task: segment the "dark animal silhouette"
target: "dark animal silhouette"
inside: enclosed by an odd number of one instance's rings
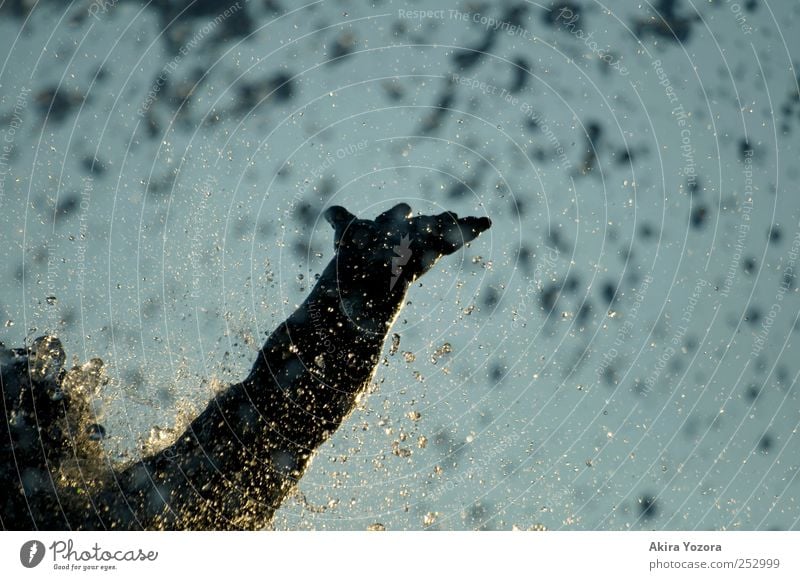
[[[65,372],[63,348],[55,337],[38,338],[28,349],[0,350],[4,399],[9,427],[0,459],[0,484],[12,491],[3,505],[2,526],[14,529],[258,529],[268,526],[274,513],[307,468],[315,449],[328,439],[348,416],[374,375],[386,335],[399,312],[410,284],[430,269],[442,256],[451,254],[491,226],[489,218],[459,217],[452,213],[412,217],[409,205],[399,204],[372,220],[359,219],[342,207],[330,207],[324,214],[333,227],[335,254],[304,303],[274,331],[263,346],[247,378],[217,395],[172,445],[121,470],[104,465],[97,440],[103,435],[102,427],[91,422],[91,411],[80,391],[91,391],[103,381],[99,359]],[[106,474],[93,480],[82,475],[84,471]]]

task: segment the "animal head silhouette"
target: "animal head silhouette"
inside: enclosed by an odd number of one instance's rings
[[[383,292],[404,291],[411,283],[429,270],[443,256],[451,254],[492,226],[489,217],[469,217],[459,218],[457,214],[450,212],[433,215],[413,216],[409,205],[401,202],[372,220],[360,219],[341,206],[332,206],[325,211],[324,216],[335,230],[334,247],[336,251],[337,278],[361,286],[360,282],[366,282]]]

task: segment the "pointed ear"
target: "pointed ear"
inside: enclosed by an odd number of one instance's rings
[[[332,206],[323,212],[323,217],[330,223],[334,230],[334,248],[338,248],[341,237],[348,226],[357,219],[355,215],[352,214],[342,206]]]
[[[399,203],[387,211],[382,213],[375,218],[375,221],[382,224],[395,222],[407,219],[411,217],[412,211],[409,205],[405,203]]]
[[[455,214],[446,212],[436,217],[440,227],[442,245],[441,250],[445,255],[453,253],[476,238],[483,232],[491,227],[491,220],[487,217],[470,217],[460,218]]]
[[[348,225],[357,218],[342,206],[330,206],[323,214],[324,218],[331,224],[335,231],[343,230]]]

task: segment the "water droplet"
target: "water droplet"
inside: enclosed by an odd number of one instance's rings
[[[87,434],[89,439],[93,441],[100,441],[106,437],[106,429],[102,425],[98,424],[92,424],[87,427]]]

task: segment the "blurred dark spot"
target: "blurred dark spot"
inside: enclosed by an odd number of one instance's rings
[[[676,356],[671,359],[668,364],[668,368],[670,372],[674,374],[678,374],[684,367],[684,365],[681,358]]]
[[[169,91],[163,91],[165,94],[165,101],[174,109],[179,111],[183,116],[187,113],[193,96],[205,78],[206,72],[202,67],[194,67],[185,78],[176,83],[171,83]]]
[[[434,105],[433,110],[424,121],[420,131],[424,134],[428,134],[434,131],[440,127],[444,117],[452,106],[455,100],[455,93],[450,83],[448,81],[448,87],[445,92],[441,95],[437,103]]]
[[[466,183],[462,181],[457,181],[451,185],[447,193],[447,198],[459,198],[469,193],[469,189]]]
[[[587,124],[585,128],[586,144],[583,156],[577,175],[589,175],[593,170],[597,160],[597,149],[599,149],[600,144],[599,140],[602,134],[602,126],[597,122],[592,121]]]
[[[205,17],[212,15],[216,15],[227,7],[233,4],[233,2],[228,2],[228,6],[226,6],[224,1],[214,0],[195,0],[192,2],[179,4],[186,4],[181,6],[179,11],[177,8],[176,3],[159,1],[160,2],[154,2],[153,7],[162,10],[162,13],[176,17],[180,15],[179,19],[185,19]]]
[[[745,137],[739,141],[738,147],[739,157],[743,163],[747,157],[751,157],[751,158],[755,156],[754,150],[749,141]]]
[[[511,205],[513,213],[514,213],[515,217],[522,217],[526,214],[525,209],[526,206],[524,201],[521,198],[515,197],[511,201]]]
[[[138,369],[127,369],[123,373],[125,382],[128,383],[129,387],[132,391],[136,391],[142,388],[144,384],[145,378],[142,372]]]
[[[555,307],[560,293],[560,289],[558,285],[550,285],[542,291],[540,299],[541,306],[545,312],[549,314]]]
[[[403,97],[403,93],[402,88],[398,80],[394,79],[390,81],[385,81],[381,84],[386,94],[390,101],[399,101]]]
[[[750,307],[745,314],[744,320],[752,326],[756,326],[761,319],[761,314],[757,307]]]
[[[36,96],[36,101],[40,112],[47,120],[51,120],[55,122],[63,122],[83,100],[83,96],[76,93],[68,93],[64,87],[50,87],[39,92]]]
[[[330,47],[331,59],[325,64],[336,64],[340,62],[354,51],[355,45],[355,38],[353,34],[349,32],[342,32],[335,40]]]
[[[88,157],[84,157],[81,163],[83,169],[88,173],[96,175],[102,175],[105,171],[105,165],[99,160],[95,157],[91,156],[86,156]]]
[[[296,239],[292,245],[292,249],[294,253],[298,256],[308,256],[310,252],[310,246],[308,240],[304,239]]]
[[[699,427],[699,422],[696,415],[693,414],[688,417],[684,423],[683,428],[683,434],[686,439],[690,440],[696,437],[698,433]]]
[[[501,19],[502,23],[507,23],[511,27],[520,27],[523,23],[523,16],[527,13],[528,5],[524,3],[520,3],[516,5],[510,6]]]
[[[44,264],[47,260],[50,254],[49,250],[46,243],[42,245],[35,247],[32,252],[33,256],[33,261],[38,264]]]
[[[617,370],[612,365],[608,365],[610,366],[605,367],[602,374],[603,379],[606,385],[610,387],[616,387],[619,383]]]
[[[781,238],[781,231],[779,226],[776,224],[769,229],[768,234],[768,239],[770,243],[778,243]]]
[[[266,98],[274,98],[276,101],[283,102],[290,100],[294,94],[292,75],[285,71],[278,71],[271,77],[257,81],[241,83],[238,87],[239,109],[248,111],[263,103]]]
[[[276,174],[279,179],[284,180],[288,178],[292,173],[292,164],[287,162],[282,165],[277,171]]]
[[[773,437],[769,433],[765,433],[761,438],[758,445],[761,452],[765,454],[768,454],[772,448],[774,443]]]
[[[222,26],[217,39],[219,41],[228,41],[250,36],[255,29],[253,21],[250,17],[246,9],[242,9],[232,13],[222,22]],[[235,5],[235,1],[230,4]]]
[[[77,321],[77,313],[76,309],[72,308],[65,308],[62,313],[60,324],[65,325],[71,325]]]
[[[320,197],[324,198],[330,196],[336,188],[336,182],[334,178],[328,176],[321,180],[317,187],[317,191]]]
[[[32,3],[28,0],[9,0],[8,2],[0,3],[0,12],[4,9],[8,11],[12,17],[21,19],[27,17],[30,12],[36,5],[36,3]]]
[[[465,518],[467,521],[469,526],[479,530],[486,530],[486,520],[489,513],[487,507],[481,502],[476,502],[465,511]]]
[[[483,294],[483,303],[487,308],[491,308],[497,305],[498,301],[499,303],[500,294],[497,289],[492,286],[488,286]]]
[[[490,368],[489,377],[490,381],[493,385],[497,384],[501,382],[506,373],[504,366],[498,363],[494,363]]]
[[[614,301],[616,292],[614,284],[611,282],[605,282],[601,287],[601,294],[606,304],[610,306]]]
[[[532,251],[528,246],[524,245],[519,248],[518,253],[518,262],[525,267],[529,267],[532,259]]]
[[[247,10],[242,7],[239,0],[195,0],[191,2],[169,2],[161,0],[150,5],[160,12],[160,30],[170,52],[174,54],[178,53],[181,48],[186,45],[193,30],[195,20],[202,21],[211,18],[220,24],[214,29],[217,41],[224,41],[239,37],[245,37],[252,33],[254,26]]]
[[[576,317],[576,321],[580,327],[585,325],[592,311],[592,307],[591,303],[586,303],[582,304]]]
[[[408,31],[408,27],[404,21],[398,20],[392,23],[391,32],[394,37],[405,35]]]
[[[154,178],[146,183],[146,189],[147,193],[156,196],[166,195],[170,193],[174,184],[175,175],[172,171],[170,174],[164,175],[159,178]]]
[[[543,148],[539,147],[532,147],[529,153],[529,156],[539,162],[543,162],[547,161],[547,152]]]
[[[146,129],[147,135],[150,139],[154,139],[160,135],[162,131],[157,119],[150,109],[149,111],[148,109],[146,117],[146,123],[145,127]]]
[[[99,66],[96,71],[94,78],[98,83],[103,81],[107,79],[109,75],[107,70],[104,66]]]
[[[567,292],[574,293],[578,289],[579,285],[579,279],[576,275],[572,274],[567,279],[564,284],[564,288]]]
[[[789,372],[785,366],[781,365],[776,369],[776,380],[779,386],[786,387],[790,385],[790,379]]]
[[[453,62],[459,71],[465,71],[475,66],[479,61],[492,47],[495,41],[495,32],[492,30],[488,30],[484,37],[483,41],[476,47],[457,51],[453,56]]]
[[[630,149],[626,148],[616,153],[617,164],[622,165],[631,163],[634,159],[634,153]]]
[[[693,211],[691,217],[691,224],[694,228],[699,229],[703,227],[708,216],[708,212],[705,206],[697,206]]]
[[[655,234],[653,227],[649,224],[645,223],[640,226],[639,230],[639,234],[642,239],[647,240],[652,239]]]
[[[284,12],[283,8],[277,0],[262,0],[265,9],[273,14],[279,14]]]
[[[633,28],[635,36],[640,37],[649,35],[669,41],[683,44],[687,41],[691,33],[691,25],[699,20],[699,15],[681,16],[676,13],[676,0],[661,0],[656,7],[656,14],[646,18],[639,18],[634,21]]]
[[[169,388],[165,387],[159,387],[156,396],[159,402],[164,405],[171,405],[175,403],[175,398]]]
[[[587,124],[586,130],[586,135],[588,140],[590,144],[594,147],[596,146],[595,142],[599,139],[602,134],[602,127],[599,122],[592,121]]]
[[[755,271],[757,266],[757,262],[755,258],[751,257],[747,257],[742,260],[742,268],[745,274],[752,275]]]
[[[753,384],[748,387],[745,391],[744,395],[746,399],[749,403],[753,403],[758,397],[760,393],[760,389],[758,385]]]
[[[71,214],[78,208],[80,200],[78,196],[73,194],[68,194],[61,199],[58,204],[57,209],[57,214],[67,216]]]
[[[307,202],[302,202],[297,205],[294,212],[295,218],[299,220],[304,226],[309,227],[313,225],[313,223],[319,215],[319,210]]]
[[[105,427],[99,424],[92,424],[87,427],[86,432],[89,439],[95,441],[100,441],[106,437],[106,431]]]
[[[269,81],[270,85],[272,86],[274,91],[273,96],[279,101],[287,101],[292,98],[293,94],[292,76],[288,73],[284,71],[278,71]]]
[[[562,237],[560,233],[557,229],[551,229],[548,235],[548,239],[551,245],[553,246],[561,252],[566,253],[570,253],[571,249],[569,243],[565,241]]]
[[[648,495],[644,495],[639,500],[639,505],[640,517],[647,519],[651,519],[657,517],[659,509],[655,497]]]
[[[516,57],[513,62],[513,79],[510,87],[509,92],[513,94],[520,92],[524,88],[528,81],[530,72],[532,71],[528,60],[523,57]]]

